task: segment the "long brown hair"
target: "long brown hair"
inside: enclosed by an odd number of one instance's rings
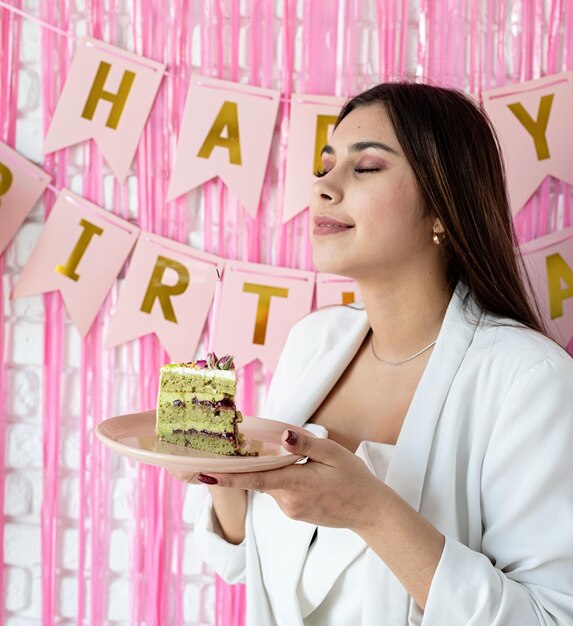
[[[415,174],[426,211],[437,215],[445,230],[446,236],[442,245],[449,287],[453,289],[459,280],[465,283],[474,299],[485,311],[515,320],[543,334],[547,334],[536,305],[529,299],[524,283],[527,279],[518,247],[507,197],[505,175],[498,139],[488,118],[469,97],[458,91],[419,83],[397,82],[377,85],[346,102],[338,117],[336,125],[357,107],[379,104],[385,108],[404,153]]]

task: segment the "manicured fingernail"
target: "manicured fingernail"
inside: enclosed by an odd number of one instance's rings
[[[197,479],[201,482],[209,485],[213,485],[218,484],[218,480],[216,478],[206,475],[199,473],[197,477]]]
[[[288,434],[286,438],[286,443],[290,444],[288,445],[293,445],[297,443],[298,438],[297,434],[289,429]]]

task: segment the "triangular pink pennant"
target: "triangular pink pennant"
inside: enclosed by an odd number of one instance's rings
[[[573,227],[533,240],[521,246],[523,257],[542,316],[554,339],[562,346],[566,348],[573,338]]]
[[[130,261],[129,270],[121,288],[115,314],[111,319],[105,347],[112,347],[154,332],[173,361],[189,361],[195,358],[195,354],[212,300],[217,280],[217,270],[222,271],[224,260],[218,257],[148,232],[142,232]]]
[[[89,37],[83,37],[75,54],[44,143],[44,152],[49,153],[91,138],[95,140],[116,177],[123,182],[127,176],[141,135],[164,73],[164,65]]]
[[[277,91],[194,75],[190,82],[178,143],[175,163],[168,190],[169,201],[216,176],[221,178],[252,217],[256,217],[276,119],[280,95]]]
[[[346,99],[337,97],[295,94],[291,98],[291,104],[285,184],[285,193],[283,217],[283,223],[287,222],[308,207],[311,195],[311,188],[318,161],[317,156],[325,145],[332,131],[333,124]]]
[[[571,125],[571,112],[573,108],[573,72],[567,72],[483,92],[484,108],[494,124],[502,146],[507,174],[510,203],[514,215],[524,206],[546,176],[552,176],[573,185],[573,141],[566,131]]]
[[[139,229],[111,213],[64,188],[54,205],[38,241],[13,290],[12,298],[15,298],[57,290],[61,293],[70,316],[82,336],[86,335],[135,242]]]
[[[361,302],[362,298],[358,285],[353,279],[338,275],[326,273],[317,273],[316,278],[316,308],[319,309],[326,306],[337,305],[349,305]]]
[[[0,255],[2,253],[48,185],[51,177],[41,169],[34,165],[17,152],[0,141]]]
[[[289,331],[293,324],[310,312],[314,288],[314,273],[300,270],[274,267],[266,265],[231,261],[227,261],[222,289],[221,302],[215,337],[215,352],[225,354],[233,354],[238,368],[258,358],[265,366],[274,371]]]

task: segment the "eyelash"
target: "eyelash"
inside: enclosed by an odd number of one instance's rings
[[[354,171],[359,174],[362,173],[372,173],[380,171],[380,168],[355,168]],[[324,171],[326,170],[320,169],[322,170],[315,170],[314,172],[314,176],[319,178],[325,176],[328,172]]]
[[[355,168],[355,172],[358,173],[372,173],[380,171],[381,168]]]

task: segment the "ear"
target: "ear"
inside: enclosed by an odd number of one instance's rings
[[[442,234],[446,232],[439,218],[436,218],[433,223],[433,232],[438,234]]]

